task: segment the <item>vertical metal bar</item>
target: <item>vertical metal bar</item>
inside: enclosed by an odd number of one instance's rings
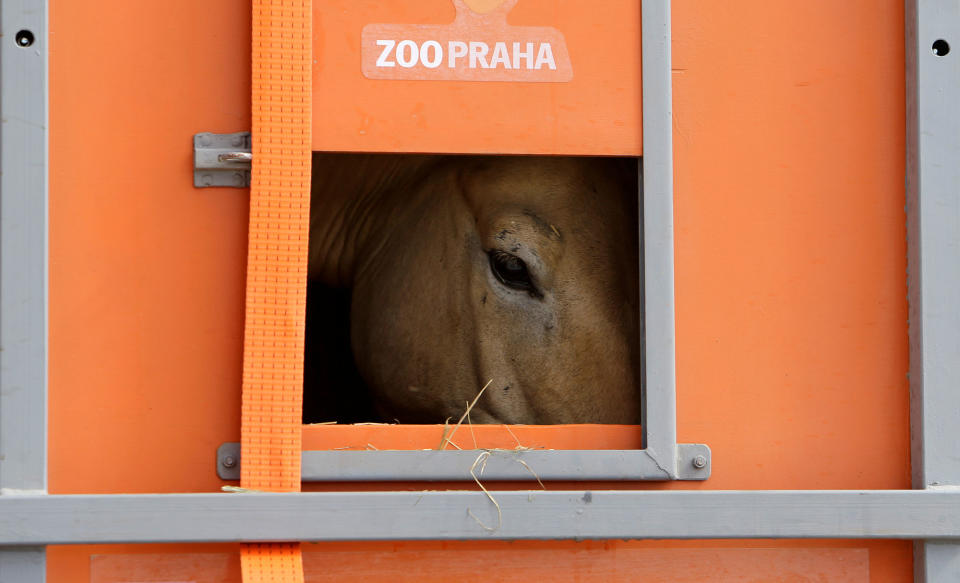
[[[18,547],[7,550],[0,546],[0,582],[7,583],[33,583],[45,581],[46,568],[45,563],[45,547]]]
[[[47,126],[48,28],[46,0],[4,0],[0,5],[0,179],[0,496],[13,496],[25,492],[46,492],[47,209]],[[41,582],[45,580],[45,547],[21,549],[0,549],[0,581]]]
[[[675,366],[673,196],[672,95],[671,47],[671,4],[668,0],[642,1],[642,70],[643,182],[642,219],[644,387],[642,421],[645,434],[645,449],[672,478],[677,474]]]
[[[47,268],[47,52],[45,0],[4,0],[0,14],[0,82],[0,225],[0,488],[42,490],[46,489],[46,290]]]
[[[955,0],[909,0],[905,3],[907,96],[907,193],[910,348],[911,434],[914,489],[960,488],[960,456],[955,455],[960,436],[960,309],[960,125],[960,4]],[[930,583],[960,580],[960,544],[916,542],[915,549],[915,580]]]

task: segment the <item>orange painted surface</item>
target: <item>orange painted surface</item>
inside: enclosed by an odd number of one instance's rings
[[[364,450],[369,449],[439,449],[446,440],[446,449],[513,449],[519,447],[531,448],[584,450],[593,449],[639,449],[642,445],[642,432],[640,426],[612,425],[469,425],[464,423],[458,428],[453,421],[449,426],[429,425],[303,425],[303,446],[305,450],[334,449]]]
[[[315,26],[314,113],[314,150],[483,153],[544,153],[598,155],[639,155],[642,150],[640,75],[640,7],[636,0],[607,0],[583,13],[583,4],[547,0],[521,0],[508,12],[504,32],[493,37],[488,26],[479,27],[468,22],[452,28],[456,15],[454,0],[391,1],[314,0]],[[547,36],[516,31],[518,27],[550,27],[561,33],[568,51],[573,74],[569,81],[504,83],[500,81],[400,80],[370,79],[363,74],[361,64],[361,34],[366,25],[397,25],[407,33],[394,39],[416,39],[419,46],[431,38],[442,41],[444,62],[431,70],[416,65],[408,70],[433,77],[447,73],[449,40],[491,42],[486,64],[492,65],[496,40],[507,41],[511,65],[513,60],[512,42],[546,40]],[[491,73],[513,74],[502,66],[484,70],[479,62],[474,69],[459,67],[449,75],[489,79]],[[481,12],[500,2],[485,0],[469,0]],[[433,27],[431,31],[418,31],[417,25]],[[404,69],[398,64],[380,71]],[[496,9],[482,17],[498,16]],[[545,66],[528,74],[542,74]],[[428,61],[436,58],[428,49]]]
[[[735,0],[722,3],[674,3],[674,67],[678,436],[681,441],[709,443],[713,451],[713,477],[703,484],[593,484],[587,487],[730,489],[909,488],[905,225],[903,210],[904,113],[902,4],[891,0],[777,3]],[[249,12],[226,0],[172,0],[159,10],[135,3],[100,0],[97,11],[73,2],[51,4],[50,492],[215,492],[223,484],[214,473],[213,452],[222,441],[238,441],[247,201],[245,190],[194,190],[191,185],[191,135],[200,131],[232,132],[249,128]],[[615,559],[655,549],[743,549],[770,548],[791,550],[866,549],[871,583],[910,581],[911,559],[909,542],[796,541],[610,542],[427,543],[308,545],[305,554],[362,573],[383,573],[363,558],[368,552],[402,573],[443,548],[473,565],[486,565],[492,551],[524,574],[535,566],[597,563],[598,574]],[[90,581],[91,555],[236,552],[236,546],[51,547],[48,566],[50,583]],[[361,428],[326,428],[329,443],[374,443],[381,450],[422,439],[438,443],[442,428]],[[507,22],[563,29],[577,79],[576,37],[537,0],[520,0]],[[396,118],[369,118],[384,137],[419,123],[410,93],[395,105]],[[451,23],[453,7],[433,9],[432,1],[405,5],[410,22]],[[348,84],[326,92],[316,110],[362,119],[349,104],[331,108],[333,98],[353,91]],[[426,120],[436,135],[421,148],[429,151],[460,137]],[[550,447],[553,428],[531,429],[519,439]],[[495,110],[484,110],[482,122],[503,129],[513,122]],[[496,103],[502,89],[490,82],[473,103]],[[344,149],[364,149],[358,136],[332,132]],[[676,573],[697,573],[695,560],[676,564]],[[322,30],[321,41],[347,43],[348,39]],[[619,431],[593,427],[601,443]],[[422,483],[364,487],[423,489]],[[450,89],[451,101],[468,102],[462,91]],[[504,149],[523,145],[518,137],[505,142]],[[312,490],[353,486],[325,484]],[[530,92],[550,90],[530,83]]]
[[[455,577],[464,580],[484,579],[509,582],[548,578],[552,581],[604,582],[616,580],[662,582],[782,583],[843,582],[901,583],[912,580],[901,568],[910,563],[910,546],[899,541],[874,541],[864,546],[852,541],[792,541],[789,547],[774,541],[661,541],[639,542],[609,541],[561,542],[554,541],[488,542],[418,542],[328,543],[304,545],[305,581],[447,581]],[[61,547],[52,549],[48,580],[87,583],[146,582],[239,583],[238,545],[145,545],[137,546],[93,546],[71,551]]]
[[[543,564],[550,563],[549,581],[579,583],[631,580],[652,583],[698,583],[718,577],[727,582],[793,583],[807,581],[841,581],[845,583],[869,583],[869,552],[864,548],[826,548],[788,549],[754,548],[669,549],[635,548],[613,543],[579,544],[579,551],[549,546],[504,551],[501,546],[485,543],[469,545],[443,544],[421,545],[428,548],[410,548],[380,543],[375,550],[357,550],[345,545],[311,545],[316,552],[304,551],[305,582],[358,581],[355,565],[359,560],[367,565],[361,578],[368,581],[433,582],[443,583],[452,579],[473,581],[480,574],[485,579],[501,582],[526,582],[545,575]],[[94,558],[91,565],[91,583],[115,583],[119,581],[189,581],[193,583],[218,583],[236,579],[237,553],[210,553],[181,554],[107,555]],[[689,569],[677,569],[678,565],[690,565]],[[478,545],[488,552],[477,552]]]
[[[239,441],[243,303],[245,275],[248,191],[239,189],[195,190],[192,185],[192,134],[202,131],[233,132],[250,129],[250,10],[225,1],[170,0],[162,9],[132,2],[104,1],[95,10],[86,2],[59,2],[51,6],[50,82],[49,485],[51,492],[143,492],[214,491],[220,485],[210,465],[211,453],[224,438]]]

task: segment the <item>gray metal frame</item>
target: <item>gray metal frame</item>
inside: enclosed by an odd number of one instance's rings
[[[960,4],[955,0],[909,0],[905,3],[907,92],[907,194],[909,277],[910,365],[913,487],[931,492],[947,489],[960,492],[960,458],[957,454],[960,423],[960,223]],[[935,544],[920,541],[915,544],[915,579],[929,582],[960,581],[960,544]],[[942,40],[953,49],[945,54],[936,54],[933,45]]]
[[[47,211],[48,28],[46,0],[3,0],[0,4],[0,501],[7,505],[23,493],[45,493],[46,489]],[[45,581],[45,550],[42,546],[33,548],[0,548],[0,581]],[[19,41],[29,38],[33,43],[20,47]]]
[[[960,113],[960,8],[954,0],[907,0],[907,211],[909,228],[911,404],[915,491],[700,491],[548,492],[536,491],[472,492],[349,492],[294,494],[184,494],[113,496],[46,496],[47,16],[47,0],[4,0],[0,5],[0,343],[0,533],[0,580],[32,582],[45,580],[44,545],[59,543],[275,540],[681,538],[917,538],[917,581],[933,583],[960,580],[960,461],[953,452],[960,429],[960,312],[956,299],[960,283]],[[645,145],[644,259],[646,279],[647,421],[652,423],[644,451],[669,471],[684,459],[675,442],[673,386],[672,214],[670,150]],[[670,139],[669,1],[643,3],[645,140]],[[32,30],[35,43],[26,49],[15,46],[18,30]],[[934,56],[931,44],[939,38],[955,45],[948,55]]]
[[[562,450],[523,452],[495,450],[483,473],[484,480],[612,480],[651,481],[708,479],[711,469],[709,446],[676,443],[675,335],[674,287],[672,90],[670,2],[642,2],[642,98],[644,154],[642,163],[641,232],[643,309],[642,352],[644,374],[642,416],[643,450],[572,451]],[[472,480],[470,469],[478,454],[459,451],[405,452],[395,451],[305,451],[302,477],[304,481],[384,480],[389,481],[430,480]],[[239,478],[239,452],[233,452],[231,444],[222,444],[216,470],[225,479]],[[526,468],[521,460],[536,461],[536,476]],[[228,455],[234,463],[224,464]]]

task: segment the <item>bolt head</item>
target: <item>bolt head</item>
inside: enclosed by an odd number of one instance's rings
[[[237,462],[235,457],[231,455],[226,455],[222,461],[222,465],[227,468],[231,468],[235,467]]]
[[[702,469],[706,467],[707,463],[707,458],[703,455],[698,455],[693,458],[692,463],[693,466],[698,469]]]

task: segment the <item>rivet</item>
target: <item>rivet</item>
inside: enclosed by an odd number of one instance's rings
[[[232,468],[236,466],[237,462],[236,458],[231,455],[226,455],[222,461],[222,465],[226,468]]]

